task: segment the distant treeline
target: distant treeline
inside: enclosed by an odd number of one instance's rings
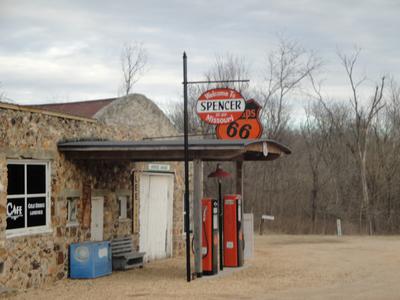
[[[268,55],[263,84],[251,90],[247,85],[230,85],[248,98],[253,97],[262,105],[261,119],[264,125],[264,137],[270,138],[289,146],[294,153],[271,162],[245,162],[244,204],[245,212],[254,212],[257,231],[262,214],[274,215],[276,219],[265,224],[266,229],[287,233],[316,233],[331,234],[336,232],[336,219],[342,219],[343,234],[400,234],[400,90],[393,78],[381,77],[374,84],[354,75],[360,51],[356,49],[350,55],[338,54],[339,60],[343,67],[349,98],[337,102],[322,92],[323,86],[316,78],[322,64],[312,53],[304,50],[295,43],[283,39],[276,50]],[[229,56],[217,58],[215,65],[205,77],[212,80],[243,79],[247,74],[245,61]],[[192,134],[202,134],[209,138],[214,135],[214,127],[199,121],[194,110],[196,99],[209,85],[191,88],[189,103],[189,127]],[[294,96],[303,98],[305,117],[296,121],[296,126],[290,125],[293,118],[290,100]],[[178,129],[183,130],[183,108],[180,103],[170,109],[169,116]],[[216,195],[216,182],[205,178],[205,194]],[[234,192],[233,179],[223,180],[223,192]],[[206,163],[204,175],[215,169],[215,164]],[[234,173],[234,164],[224,162],[223,167]]]

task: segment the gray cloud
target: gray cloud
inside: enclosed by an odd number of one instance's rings
[[[315,50],[326,62],[326,89],[338,97],[345,95],[346,81],[336,55],[337,48],[349,51],[355,44],[363,48],[360,71],[375,79],[385,72],[399,75],[400,60],[397,54],[399,43],[396,30],[400,27],[398,16],[399,6],[398,1],[324,1],[310,0],[294,1],[224,1],[119,1],[24,1],[0,0],[0,80],[6,95],[20,103],[35,103],[58,100],[76,100],[111,97],[117,95],[121,77],[119,57],[122,43],[133,40],[142,41],[149,52],[149,70],[133,90],[145,94],[162,104],[169,100],[179,99],[181,94],[182,52],[186,50],[189,56],[189,77],[199,80],[212,64],[215,55],[228,52],[245,57],[252,67],[251,79],[253,83],[259,82],[266,54],[277,44],[276,35],[281,33],[300,42],[304,47]]]

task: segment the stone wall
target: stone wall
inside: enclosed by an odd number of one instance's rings
[[[4,108],[0,106],[0,264],[3,263],[3,269],[0,275],[0,283],[12,288],[27,288],[40,286],[41,284],[65,278],[68,270],[68,247],[70,243],[81,241],[90,240],[90,226],[84,226],[83,212],[86,198],[96,195],[104,195],[104,239],[111,239],[118,236],[132,234],[132,210],[129,212],[131,219],[118,220],[118,196],[123,195],[132,198],[132,169],[146,169],[146,164],[112,161],[70,161],[64,155],[57,151],[57,142],[61,140],[82,139],[138,140],[144,136],[143,131],[133,130],[120,125],[114,126],[100,122],[52,115],[13,108]],[[50,161],[51,171],[51,232],[47,233],[8,238],[6,236],[7,172],[7,159],[41,159]],[[176,173],[174,199],[174,253],[180,253],[182,249],[182,169],[180,164],[171,164]],[[67,197],[78,197],[78,223],[71,227],[67,222]],[[138,236],[136,233],[133,237],[135,247],[138,247]],[[159,131],[155,128],[154,133]]]

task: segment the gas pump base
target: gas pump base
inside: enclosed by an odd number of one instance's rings
[[[224,267],[239,267],[243,266],[244,262],[244,247],[243,228],[242,223],[243,215],[241,199],[241,196],[237,194],[233,194],[231,195],[224,195],[223,204],[224,217],[223,226],[224,246],[223,251],[224,255],[223,259],[224,263]]]
[[[204,277],[205,276],[210,276],[215,275],[219,272],[217,271],[207,271],[203,272]]]

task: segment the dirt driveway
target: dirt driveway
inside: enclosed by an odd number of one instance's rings
[[[122,272],[116,272],[109,276],[92,280],[64,280],[38,290],[32,290],[19,294],[11,299],[110,299],[114,300],[121,299],[318,299],[400,299],[400,237],[344,237],[272,235],[268,236],[256,237],[256,250],[254,259],[246,261],[246,267],[217,276],[199,279],[187,284],[185,280],[185,263],[183,258],[176,258],[147,264],[144,269],[139,269]]]

